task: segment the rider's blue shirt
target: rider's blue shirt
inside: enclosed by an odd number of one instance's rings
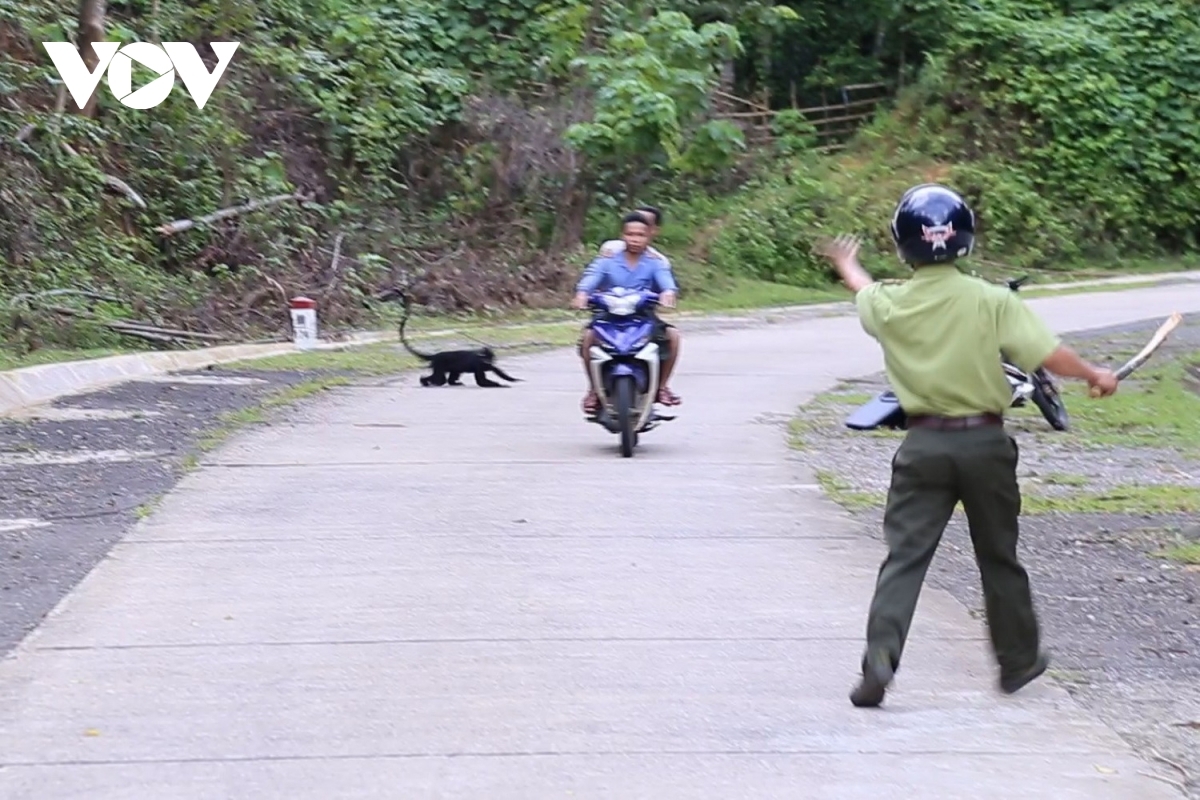
[[[659,292],[678,290],[668,261],[664,258],[644,251],[633,266],[629,266],[624,252],[619,252],[607,257],[601,256],[593,260],[585,270],[576,288],[576,292],[604,291],[618,287]]]

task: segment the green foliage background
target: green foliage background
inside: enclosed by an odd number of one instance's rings
[[[1060,269],[1193,254],[1200,234],[1200,20],[1194,2],[1046,0],[809,0],[802,2],[473,0],[350,3],[346,0],[135,0],[108,3],[105,30],[109,41],[151,41],[241,41],[233,63],[202,113],[181,88],[151,113],[125,109],[101,86],[97,118],[56,112],[57,76],[39,42],[76,38],[78,3],[0,1],[0,301],[0,338],[17,348],[112,344],[111,334],[10,300],[20,294],[69,286],[111,295],[98,312],[244,336],[283,333],[287,294],[315,295],[329,327],[364,324],[368,294],[391,281],[417,279],[418,300],[444,312],[558,305],[597,241],[611,236],[618,211],[648,201],[668,210],[662,244],[678,267],[688,297],[712,303],[752,285],[825,291],[833,276],[811,253],[817,237],[854,230],[868,238],[868,266],[882,274],[903,275],[885,230],[894,200],[908,184],[944,180],[969,195],[982,221],[981,261],[1010,268]],[[837,154],[820,151],[812,127],[787,107],[836,102],[842,85],[878,81],[892,85],[895,98]],[[716,87],[766,99],[778,110],[770,144],[752,144],[743,127],[714,115]],[[156,227],[255,199],[299,190],[312,196],[167,237]],[[145,198],[146,209],[103,187],[106,175],[119,177]]]

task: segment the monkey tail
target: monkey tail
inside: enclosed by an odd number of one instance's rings
[[[399,337],[402,344],[410,353],[428,363],[432,361],[433,355],[416,350],[407,340],[405,336],[405,326],[411,314],[411,305],[410,300],[407,294],[401,295],[404,308],[404,312],[401,320],[399,324]]]

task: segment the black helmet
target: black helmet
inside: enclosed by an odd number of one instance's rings
[[[891,224],[891,232],[900,258],[907,263],[919,265],[951,262],[972,252],[974,242],[975,222],[974,213],[966,202],[957,192],[938,184],[922,184],[908,189],[898,203]]]

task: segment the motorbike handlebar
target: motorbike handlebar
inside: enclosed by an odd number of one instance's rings
[[[587,303],[584,310],[607,312],[609,309],[603,298],[612,293],[606,292],[593,292],[588,295],[587,299]],[[660,293],[649,291],[640,291],[635,293],[638,297],[636,307],[641,308],[649,306],[653,307],[659,305]],[[625,297],[629,297],[633,295],[625,295]]]

